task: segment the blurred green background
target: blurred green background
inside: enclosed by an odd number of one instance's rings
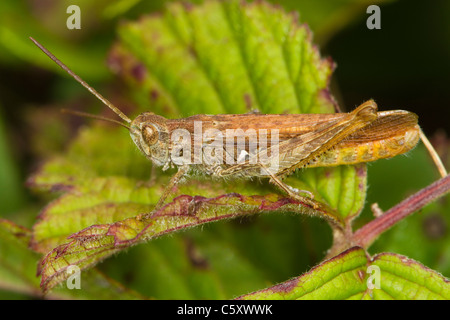
[[[79,5],[82,13],[81,30],[67,30],[66,25],[68,2],[52,0],[1,0],[0,5],[0,216],[30,228],[49,195],[33,195],[25,186],[26,179],[48,156],[63,152],[67,143],[84,120],[65,117],[60,114],[59,109],[83,106],[83,110],[98,111],[103,107],[77,83],[68,77],[32,44],[28,37],[32,36],[56,52],[61,59],[96,89],[112,99],[119,99],[123,88],[108,69],[106,62],[108,51],[116,37],[115,30],[120,21],[137,19],[141,14],[161,11],[166,1],[123,0],[113,1],[73,1],[69,3]],[[381,110],[403,109],[418,113],[422,128],[435,144],[444,160],[448,164],[448,135],[450,131],[450,58],[450,21],[447,16],[450,11],[450,2],[443,0],[429,2],[405,0],[397,1],[323,0],[270,1],[279,4],[288,11],[299,11],[301,21],[309,24],[314,34],[314,42],[318,45],[323,56],[331,56],[337,64],[331,83],[332,92],[342,108],[348,110],[371,98],[375,99]],[[373,246],[373,252],[386,250],[405,254],[448,276],[450,275],[448,217],[438,214],[442,209],[433,207],[417,218],[410,219],[388,233]],[[408,156],[370,164],[368,204],[377,201],[385,211],[409,194],[437,179],[438,175],[420,146]],[[315,228],[327,228],[320,221],[307,222],[307,218],[287,217],[288,222],[283,227],[291,224],[291,219],[304,224],[305,237],[300,240],[311,256],[305,261],[290,264],[288,260],[282,272],[271,277],[272,281],[280,281],[302,273],[320,260],[331,239],[324,239],[322,244],[315,246],[308,243]],[[366,26],[366,7],[375,3],[381,7],[381,30],[369,30]],[[103,267],[114,275],[122,260],[140,256],[136,254],[116,257],[116,264]],[[369,209],[365,211],[358,224],[371,219]],[[431,225],[440,232],[429,236],[427,226]],[[143,251],[147,247],[141,246],[134,251]],[[448,203],[437,204],[448,209]],[[170,246],[171,239],[161,246]],[[204,232],[214,232],[213,226]],[[249,238],[252,231],[245,230]],[[425,245],[422,238],[430,240]],[[133,263],[124,268],[132,269]],[[267,268],[277,269],[275,265]]]

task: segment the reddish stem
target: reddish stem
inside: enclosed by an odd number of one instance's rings
[[[424,188],[415,194],[404,200],[384,213],[384,214],[357,230],[354,234],[352,239],[354,244],[366,248],[382,233],[399,221],[450,191],[450,175],[447,176]]]

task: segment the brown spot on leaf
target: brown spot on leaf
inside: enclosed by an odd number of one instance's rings
[[[357,175],[358,177],[362,177],[366,176],[366,172],[365,167],[363,164],[361,167],[360,165],[357,169]]]
[[[154,89],[153,88],[150,92],[150,95],[151,101],[155,102],[153,101],[155,101],[159,98],[159,94],[160,95],[158,90]]]
[[[198,54],[195,47],[191,45],[189,46],[188,47],[188,52],[196,59],[198,58]]]
[[[448,228],[445,221],[439,214],[435,213],[424,218],[422,225],[423,229],[424,234],[425,233],[426,237],[432,240],[437,240],[443,237],[447,234],[447,230]]]
[[[146,70],[143,64],[138,64],[132,67],[131,74],[137,81],[142,82],[145,78],[146,74]]]
[[[55,184],[51,185],[50,192],[54,193],[63,192],[68,192],[74,189],[74,187],[70,185],[59,183],[61,184]],[[67,179],[69,180],[73,180],[73,178],[71,179]]]
[[[325,102],[326,103],[333,105],[335,113],[341,113],[342,111],[339,106],[337,102],[331,93],[328,87],[323,89],[319,92],[319,98]],[[335,63],[331,60],[327,62],[330,64],[330,67],[333,71],[335,67]]]
[[[246,108],[249,112],[252,111],[252,106],[253,104],[251,96],[249,93],[245,93],[243,98],[244,98],[245,103],[246,107]]]
[[[360,191],[364,191],[365,186],[364,185],[361,181],[358,185],[358,190]]]
[[[108,55],[107,60],[107,64],[110,69],[116,74],[120,75],[124,72],[124,68],[125,62],[127,59],[123,52],[121,52],[121,50],[118,44],[115,44]]]
[[[294,278],[296,279],[292,279],[280,284],[276,285],[271,288],[271,291],[275,292],[284,293],[288,293],[297,287],[299,279],[300,278]]]
[[[191,3],[187,1],[183,1],[182,4],[184,8],[186,11],[190,11],[194,9],[194,5]]]
[[[363,282],[365,277],[365,272],[362,270],[358,270],[357,275],[358,273],[358,278],[359,278],[361,282]]]
[[[186,254],[190,262],[195,268],[204,270],[209,268],[209,264],[206,258],[202,256],[198,249],[196,247],[194,243],[191,239],[186,239]]]
[[[297,11],[292,11],[290,12],[289,13],[289,14],[292,18],[294,23],[298,23],[300,20],[299,12]]]

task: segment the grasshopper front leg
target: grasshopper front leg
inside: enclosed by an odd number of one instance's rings
[[[189,166],[185,165],[184,166],[180,166],[177,173],[171,177],[169,183],[164,190],[155,207],[155,211],[161,208],[164,204],[167,197],[168,197],[172,190],[174,186],[178,184],[180,180],[189,170]]]

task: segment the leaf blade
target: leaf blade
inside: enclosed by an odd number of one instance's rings
[[[363,299],[381,300],[386,299],[413,299],[417,300],[428,299],[448,299],[450,292],[450,281],[436,272],[411,259],[392,253],[383,253],[370,258],[361,247],[353,247],[315,267],[310,271],[298,277],[270,288],[259,291],[239,297],[239,299]],[[369,288],[369,282],[375,285],[370,277],[375,274],[368,267],[375,266],[379,268],[380,288]]]

